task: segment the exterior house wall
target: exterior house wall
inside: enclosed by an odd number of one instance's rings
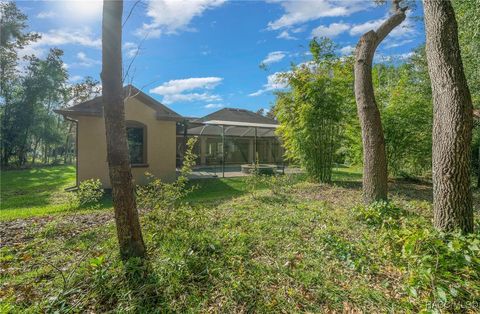
[[[176,121],[162,121],[157,119],[155,110],[134,98],[130,98],[126,101],[125,110],[125,120],[140,122],[146,126],[146,138],[147,166],[143,167],[138,167],[132,166],[132,173],[135,184],[143,184],[147,182],[144,173],[148,172],[166,181],[171,181],[175,179],[176,173],[175,161],[176,159]],[[80,182],[87,179],[96,178],[100,179],[104,188],[111,188],[108,170],[105,129],[104,117],[90,116],[80,116],[78,119],[78,181]]]

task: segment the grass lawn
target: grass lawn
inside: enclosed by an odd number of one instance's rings
[[[402,182],[391,183],[392,204],[369,208],[361,207],[360,172],[354,169],[340,168],[335,170],[333,186],[307,183],[301,175],[296,177],[293,184],[280,189],[267,184],[260,185],[256,192],[247,191],[244,178],[211,179],[191,181],[197,188],[173,211],[153,211],[142,215],[141,222],[149,259],[143,263],[133,260],[125,264],[119,259],[116,235],[111,210],[83,211],[68,211],[61,202],[64,188],[73,184],[74,168],[65,166],[2,173],[2,234],[10,237],[0,249],[0,313],[35,312],[105,312],[140,313],[165,312],[265,313],[278,312],[288,313],[299,312],[315,313],[362,312],[369,313],[430,311],[435,309],[453,313],[461,311],[474,313],[480,297],[480,236],[478,232],[469,238],[452,235],[439,235],[431,227],[431,186]],[[26,225],[11,218],[56,213]],[[104,208],[111,208],[107,198]]]
[[[22,170],[16,170],[2,171],[0,174],[0,221],[13,219],[64,213],[69,211],[68,201],[66,189],[75,185],[75,166],[52,166]],[[111,208],[111,201],[107,196],[102,201],[101,208]]]
[[[78,224],[90,215],[86,214],[56,216],[46,224],[27,226],[29,239],[0,249],[2,272],[0,279],[0,312],[106,312],[139,313],[171,312],[188,313],[202,312],[223,313],[337,313],[342,312],[389,313],[429,311],[436,308],[450,313],[473,313],[479,309],[474,307],[480,299],[480,268],[479,235],[472,241],[459,237],[443,238],[431,229],[430,186],[401,183],[392,184],[393,205],[372,210],[357,206],[361,199],[360,185],[342,180],[333,185],[320,185],[300,181],[279,194],[269,189],[260,189],[254,194],[244,193],[241,179],[204,180],[198,190],[189,196],[188,201],[171,212],[155,211],[142,215],[141,222],[149,257],[145,264],[133,259],[124,265],[119,258],[114,223],[106,223],[78,231]],[[345,179],[356,177],[347,173],[339,174]],[[204,197],[210,192],[214,199]]]
[[[75,186],[75,166],[53,166],[49,167],[21,170],[1,171],[0,176],[0,221],[39,216],[68,213],[69,209],[66,188]],[[222,178],[194,180],[191,184],[197,188],[187,196],[187,201],[209,201],[240,196],[247,193],[244,178]],[[334,172],[333,180],[361,180],[361,169],[355,168],[337,168]],[[101,209],[111,209],[111,197],[106,194],[101,205]],[[259,188],[265,189],[266,185]]]

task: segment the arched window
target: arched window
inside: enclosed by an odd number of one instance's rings
[[[143,124],[137,121],[126,121],[127,139],[129,151],[130,159],[131,166],[135,167],[136,166],[138,167],[147,166],[147,127]]]

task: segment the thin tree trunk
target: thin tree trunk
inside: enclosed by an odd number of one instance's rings
[[[67,161],[69,149],[69,142],[71,131],[72,133],[73,123],[71,122],[69,122],[69,129],[65,140],[64,151],[64,164],[67,164]]]
[[[473,232],[473,212],[470,176],[470,147],[472,136],[472,102],[463,67],[458,39],[457,24],[454,11],[451,2],[446,0],[424,0],[424,7],[426,34],[426,52],[430,79],[431,79],[433,102],[433,136],[432,155],[434,224],[437,229],[444,231],[449,231],[459,229],[465,232]]]
[[[143,257],[145,253],[145,247],[141,231],[136,204],[127,144],[124,110],[124,96],[122,82],[122,54],[121,50],[122,34],[122,21],[123,1],[105,0],[103,7],[102,46],[102,71],[101,75],[103,90],[102,94],[103,98],[107,145],[107,152],[111,185],[117,232],[121,256],[125,259],[132,257]]]
[[[406,17],[405,12],[407,8],[401,8],[399,4],[401,0],[394,0],[393,3],[395,12],[375,31],[372,30],[366,33],[360,38],[356,48],[355,77],[355,93],[358,113],[362,131],[363,153],[363,195],[365,203],[369,203],[379,200],[387,200],[388,188],[388,181],[387,164],[385,148],[385,143],[380,113],[376,103],[373,87],[372,76],[372,66],[374,54],[377,47],[392,30],[403,22]]]
[[[36,165],[35,164],[37,152],[38,145],[40,141],[40,139],[36,139],[35,142],[33,150],[32,162],[32,166]]]
[[[477,189],[480,189],[480,144],[478,149],[477,156]]]

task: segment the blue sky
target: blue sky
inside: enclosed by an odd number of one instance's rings
[[[223,107],[245,108],[256,111],[261,108],[269,108],[275,99],[273,92],[281,86],[275,80],[275,73],[288,70],[292,63],[300,63],[309,59],[308,44],[313,35],[330,37],[338,46],[338,54],[350,54],[360,35],[369,30],[378,27],[389,14],[389,4],[377,6],[372,0],[258,1],[191,0],[184,1],[176,0],[145,1],[135,4],[132,0],[124,3],[124,17],[133,9],[123,31],[124,69],[134,57],[128,80],[136,86],[182,115],[202,116]],[[102,1],[21,1],[17,4],[29,18],[30,29],[42,34],[42,40],[26,48],[25,52],[45,56],[50,47],[58,47],[65,51],[64,59],[73,83],[88,75],[98,80],[101,67],[101,21]],[[376,62],[398,62],[408,57],[412,50],[424,42],[421,4],[417,4],[414,10],[409,12],[407,20],[384,41],[377,51]],[[262,62],[266,65],[266,70],[259,67]]]

